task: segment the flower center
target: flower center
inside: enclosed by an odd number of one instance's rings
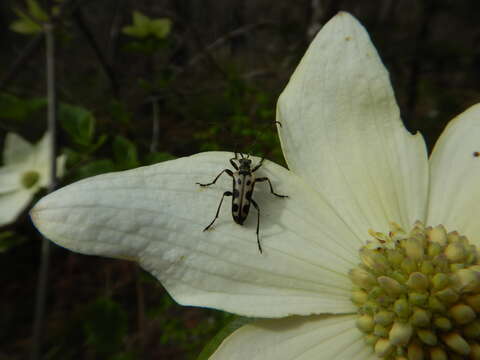
[[[40,174],[38,172],[34,171],[28,171],[24,173],[23,173],[21,177],[21,183],[23,187],[28,189],[34,186],[38,182],[40,178]]]
[[[377,356],[386,359],[480,359],[480,319],[476,319],[480,312],[480,262],[476,247],[470,244],[467,238],[454,231],[448,233],[442,225],[434,227],[426,227],[418,221],[408,234],[396,224],[392,224],[392,231],[386,234],[369,231],[375,240],[368,243],[360,249],[361,264],[350,271],[350,277],[354,285],[352,301],[358,308],[357,328],[363,333],[367,344],[372,345]]]

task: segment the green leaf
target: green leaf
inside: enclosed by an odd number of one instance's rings
[[[41,27],[32,21],[28,20],[29,21],[23,20],[17,20],[10,24],[10,30],[21,34],[28,35],[34,34],[38,33],[42,31]]]
[[[13,9],[19,17],[19,19],[10,24],[10,30],[19,33],[27,35],[35,34],[43,31],[42,27],[19,9]]]
[[[46,106],[46,100],[43,98],[34,98],[26,100],[21,99],[9,94],[0,93],[0,118],[6,119],[21,120],[25,120],[29,118],[32,113]]]
[[[150,19],[138,11],[133,11],[133,24],[129,26],[125,26],[122,30],[124,34],[134,37],[138,37],[141,38],[145,37],[149,35],[149,27]]]
[[[82,153],[70,148],[63,148],[61,153],[65,154],[67,160],[66,161],[66,167],[69,168],[76,166],[77,164],[81,162],[84,157],[83,153]]]
[[[94,152],[103,145],[106,141],[108,137],[107,135],[103,134],[102,135],[98,137],[97,141],[93,144],[92,145],[89,149],[89,153],[93,153]]]
[[[102,354],[113,354],[117,353],[122,344],[122,339],[127,335],[127,317],[126,313],[119,304],[108,298],[103,297],[98,299],[93,303],[89,305],[86,311],[83,329],[86,336],[86,343],[94,347],[97,353]]]
[[[123,33],[130,36],[138,38],[145,38],[149,36],[153,36],[161,40],[165,39],[171,31],[171,27],[172,23],[170,19],[166,18],[152,19],[138,11],[133,11],[133,25],[125,26],[122,30]]]
[[[242,326],[251,323],[257,319],[251,318],[241,317],[237,317],[230,322],[216,334],[213,338],[204,348],[196,360],[208,360],[225,339],[229,336],[236,330]]]
[[[0,234],[0,253],[4,253],[13,248],[25,242],[26,238],[19,235],[11,231],[6,231],[1,233]]]
[[[136,145],[129,140],[123,136],[117,135],[113,141],[113,151],[116,165],[121,169],[127,169],[139,166]]]
[[[82,107],[65,104],[60,104],[59,109],[59,119],[62,126],[76,144],[87,146],[91,145],[93,139],[95,123],[95,119],[89,111]]]
[[[47,102],[46,98],[33,98],[25,100],[21,100],[23,106],[25,107],[27,115],[28,116],[33,112],[34,112],[46,107],[47,103]]]
[[[108,159],[100,159],[91,162],[78,168],[76,172],[77,177],[81,179],[92,176],[115,171],[116,169],[115,165],[112,160]]]
[[[28,15],[19,9],[14,9],[19,18],[10,25],[10,29],[15,32],[28,35],[34,34],[44,31],[41,24],[49,20],[48,14],[44,11],[36,0],[27,0]]]
[[[156,19],[151,21],[150,24],[150,33],[159,39],[164,39],[167,37],[171,30],[171,26],[172,24],[170,19],[166,18],[162,18],[160,19]]]
[[[49,18],[48,14],[43,10],[37,2],[36,0],[27,0],[27,4],[30,15],[34,18],[40,22],[46,22],[50,19]]]
[[[132,25],[127,26],[123,27],[122,32],[127,35],[134,37],[140,37],[138,38],[146,37],[148,33],[147,29],[138,28]]]
[[[109,110],[113,119],[120,122],[124,124],[128,124],[130,122],[131,118],[131,114],[127,109],[125,105],[119,101],[113,100],[109,105]]]
[[[150,18],[140,12],[136,10],[133,13],[133,22],[135,26],[144,28],[148,28],[150,20]]]
[[[23,119],[26,115],[26,110],[22,101],[18,98],[12,95],[3,93],[0,96],[0,117],[4,118]]]
[[[154,153],[149,153],[145,158],[145,164],[150,165],[150,164],[154,164],[165,161],[175,159],[175,158],[176,157],[169,153],[163,152],[152,152]]]

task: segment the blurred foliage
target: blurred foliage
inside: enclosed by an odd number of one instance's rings
[[[150,36],[155,37],[159,39],[165,39],[171,31],[171,20],[167,18],[157,19],[152,19],[146,16],[138,11],[133,11],[133,24],[123,28],[123,33],[132,37],[141,38],[146,38]]]
[[[243,152],[265,157],[284,165],[276,129],[275,116],[276,100],[315,31],[338,10],[351,11],[365,24],[390,72],[403,117],[410,130],[423,132],[430,148],[448,120],[479,100],[480,58],[478,27],[479,2],[428,1],[424,0],[358,2],[351,0],[339,2],[330,0],[295,2],[277,2],[266,0],[221,2],[213,0],[198,2],[179,1],[85,2],[59,16],[59,0],[47,11],[47,2],[36,0],[17,1],[9,0],[0,3],[0,77],[6,78],[28,42],[43,31],[42,23],[56,16],[58,92],[58,150],[67,155],[67,171],[61,186],[97,174],[149,165],[202,151],[222,150]],[[43,359],[106,359],[110,360],[167,359],[207,359],[223,339],[242,324],[251,320],[212,310],[178,306],[153,278],[127,262],[86,257],[54,248]],[[13,226],[0,229],[0,282],[3,288],[0,303],[0,359],[26,359],[31,346],[31,329],[40,243],[25,211]],[[46,109],[43,47],[39,46],[13,74],[14,80],[0,89],[0,132],[15,131],[30,140],[38,140],[45,130]],[[157,145],[152,147],[154,122],[158,128]],[[425,23],[428,30],[425,34],[420,31]],[[424,10],[428,4],[430,19]]]
[[[108,298],[96,298],[95,302],[89,305],[86,310],[85,318],[82,324],[86,338],[86,344],[92,346],[98,354],[105,358],[109,354],[116,353],[121,347],[123,338],[127,335],[128,326],[127,321],[127,314],[120,305]]]
[[[208,119],[221,119],[221,121],[211,121],[207,129],[195,133],[195,139],[200,140],[200,150],[206,151],[217,150],[229,150],[264,155],[276,159],[282,159],[278,137],[276,133],[275,114],[275,98],[270,94],[246,83],[236,73],[232,72],[227,80],[227,88],[216,98],[208,96],[200,97],[198,102],[191,111],[195,113],[199,119],[204,119],[208,124]]]
[[[21,99],[13,95],[8,94],[4,93],[0,93],[0,120],[4,123],[9,121],[13,123],[18,122],[26,121],[30,118],[31,114],[45,107],[46,105],[46,100],[43,98],[39,98]]]
[[[231,320],[215,335],[203,349],[199,356],[198,356],[197,360],[208,360],[225,339],[238,329],[243,326],[256,320],[253,318],[249,318],[237,316],[237,317],[232,316]]]
[[[125,45],[125,49],[133,52],[137,52],[150,55],[164,47],[168,44],[167,38],[171,30],[172,24],[171,20],[167,18],[152,19],[137,11],[133,11],[133,25],[125,26],[122,30],[124,34],[136,39],[136,40],[130,42]]]
[[[11,30],[22,34],[29,35],[39,33],[43,31],[41,24],[49,20],[49,16],[42,8],[36,0],[26,0],[27,6],[27,10],[23,11],[18,8],[14,8],[15,11],[19,18],[13,22],[10,26]]]
[[[3,231],[5,232],[0,232],[0,253],[4,253],[8,251],[10,249],[23,243],[28,240],[26,238],[20,235],[18,235],[12,231]]]

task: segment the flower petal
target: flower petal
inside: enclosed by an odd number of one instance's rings
[[[6,136],[5,141],[3,157],[5,165],[13,165],[17,163],[21,163],[27,161],[30,156],[34,153],[34,146],[29,143],[17,134],[13,133],[8,133]]]
[[[287,170],[267,160],[257,172],[258,176],[269,176],[276,192],[290,196],[284,199],[273,196],[265,183],[256,185],[253,198],[258,202],[261,211],[260,238],[264,251],[260,255],[256,242],[256,212],[254,208],[244,226],[233,223],[230,206],[225,203],[212,231],[201,232],[212,219],[224,191],[232,189],[230,176],[222,175],[214,186],[200,188],[195,182],[209,182],[227,166],[231,153],[213,152],[175,160],[124,172],[101,175],[70,185],[43,198],[30,213],[35,224],[44,235],[61,245],[78,252],[135,260],[157,277],[180,304],[213,307],[248,316],[280,317],[293,314],[330,313],[352,312],[353,307],[349,299],[351,285],[346,273],[358,261],[357,248],[362,244],[314,191],[299,178]]]
[[[365,345],[362,335],[355,325],[356,315],[318,315],[305,317],[290,317],[281,319],[265,320],[246,325],[236,331],[225,340],[209,360],[241,360],[245,359],[256,360],[306,360],[315,359],[319,360],[350,359],[362,360],[375,359],[372,348]]]
[[[425,219],[428,176],[428,165],[426,149],[421,134],[411,135],[403,126],[388,75],[364,28],[349,14],[341,12],[324,26],[310,46],[280,98],[277,107],[277,119],[282,125],[279,130],[283,150],[290,170],[302,176],[324,195],[356,233],[363,236],[368,228],[373,228],[377,231],[389,231],[389,221],[394,221],[408,229],[415,220]]]
[[[40,187],[47,187],[50,183],[50,170],[51,156],[50,154],[51,150],[50,139],[51,141],[51,136],[49,132],[46,132],[40,140],[35,146],[35,153],[31,160],[31,164],[32,170],[35,169],[40,175]],[[57,166],[58,164],[58,158],[57,160]]]
[[[428,225],[444,224],[449,231],[456,230],[468,236],[470,240],[480,244],[480,223],[478,219],[478,209],[480,201],[480,189],[479,184],[480,172],[480,136],[480,104],[472,106],[449,123],[436,143],[430,159],[431,178],[430,197],[428,212]]]
[[[0,194],[0,226],[8,224],[14,221],[18,216],[23,211],[33,198],[33,192],[26,189],[21,190],[7,193]]]
[[[11,192],[18,190],[21,188],[20,178],[22,173],[22,168],[15,166],[5,166],[0,168],[0,194]]]

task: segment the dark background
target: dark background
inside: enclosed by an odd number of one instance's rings
[[[417,0],[345,1],[311,0],[288,1],[278,0],[162,0],[124,1],[99,1],[70,1],[56,22],[56,59],[58,101],[87,110],[94,119],[95,128],[92,143],[82,145],[65,121],[59,120],[58,141],[59,152],[69,153],[68,172],[61,185],[101,172],[124,169],[207,150],[238,150],[265,156],[283,163],[274,127],[275,101],[315,33],[339,10],[351,12],[364,24],[390,73],[405,124],[412,131],[421,131],[430,149],[449,120],[480,99],[480,1]],[[213,335],[231,319],[230,315],[211,310],[177,306],[155,280],[129,262],[77,255],[54,246],[51,259],[44,338],[42,351],[44,359],[194,359]],[[33,307],[40,255],[40,239],[25,213],[15,223],[0,229],[12,244],[0,251],[0,359],[25,359],[32,346]],[[42,35],[22,35],[8,29],[17,16],[13,8],[26,8],[24,1],[4,1],[0,2],[0,94],[16,97],[29,106],[31,100],[45,97],[45,49]],[[31,141],[39,140],[46,128],[45,108],[41,106],[15,119],[5,115],[0,100],[0,146],[7,131],[15,131]],[[134,9],[152,18],[169,18],[172,22],[171,32],[164,40],[144,39],[138,42],[122,33],[122,27],[131,24]],[[158,107],[159,131],[156,146],[152,145],[153,103]],[[46,9],[50,2],[38,2]]]

